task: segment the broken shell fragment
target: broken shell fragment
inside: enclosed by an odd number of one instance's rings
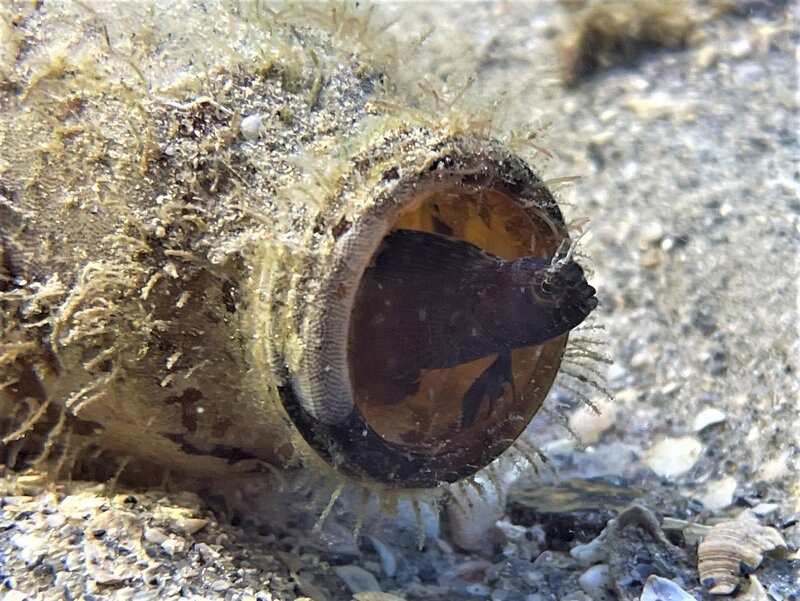
[[[689,471],[696,463],[704,449],[702,443],[694,437],[686,436],[673,438],[669,437],[658,441],[647,451],[644,457],[644,463],[657,474],[665,478],[674,479]]]
[[[762,526],[749,511],[744,511],[735,519],[715,525],[698,546],[698,567],[700,582],[713,594],[724,595],[733,593],[739,585],[739,577],[754,570],[761,564],[764,554],[772,552],[783,553],[788,549],[782,536],[775,528]]]
[[[692,423],[691,430],[694,432],[700,432],[711,426],[724,422],[727,418],[727,415],[722,411],[716,408],[708,407],[700,411],[695,417]]]
[[[695,601],[695,598],[682,589],[680,586],[671,580],[653,574],[648,577],[641,595],[640,601]]]

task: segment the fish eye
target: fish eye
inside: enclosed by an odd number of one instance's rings
[[[489,464],[515,441],[540,407],[556,375],[566,342],[566,334],[531,347],[488,349],[478,346],[479,331],[469,326],[467,291],[459,288],[448,268],[453,254],[483,252],[508,260],[527,256],[552,257],[567,234],[561,213],[552,197],[523,162],[506,155],[495,161],[482,156],[440,162],[436,168],[395,184],[390,200],[350,226],[329,287],[337,305],[313,331],[322,333],[302,368],[293,374],[291,386],[282,390],[284,407],[305,441],[323,461],[354,478],[396,488],[431,488],[468,477]],[[541,282],[543,294],[555,291],[550,282]],[[504,295],[497,295],[493,302],[502,303]]]
[[[543,305],[547,306],[557,304],[563,294],[561,289],[550,279],[550,275],[546,273],[537,273],[529,288],[531,299],[535,305]]]

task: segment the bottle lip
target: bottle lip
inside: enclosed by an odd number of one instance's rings
[[[499,147],[486,144],[475,150],[472,139],[466,143],[456,140],[430,154],[420,169],[393,166],[382,171],[380,179],[367,189],[374,195],[356,215],[347,215],[331,233],[333,247],[329,255],[329,265],[317,285],[316,302],[310,302],[304,321],[304,352],[296,370],[290,370],[288,382],[278,388],[283,405],[300,434],[315,452],[334,468],[353,476],[400,488],[430,488],[462,479],[483,468],[513,443],[535,413],[555,378],[567,338],[566,334],[542,344],[541,359],[546,367],[544,381],[539,382],[535,409],[513,428],[496,428],[496,442],[466,455],[459,448],[449,452],[445,444],[435,455],[410,451],[380,435],[361,414],[354,398],[349,352],[350,325],[360,281],[382,242],[397,221],[427,190],[437,187],[456,187],[471,191],[492,190],[506,195],[523,208],[530,218],[546,223],[552,231],[554,250],[569,236],[555,199],[540,179],[523,160]]]

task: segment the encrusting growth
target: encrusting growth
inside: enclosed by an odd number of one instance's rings
[[[424,94],[403,92],[406,75],[370,20],[371,11],[317,5],[268,9],[259,4],[209,3],[201,16],[190,3],[57,2],[13,2],[0,10],[5,28],[0,44],[0,406],[4,460],[9,466],[48,465],[54,478],[80,472],[105,479],[124,467],[126,479],[153,484],[166,472],[201,481],[260,477],[266,471],[303,464],[390,497],[407,491],[409,498],[471,476],[511,447],[540,406],[557,373],[569,333],[597,304],[581,268],[572,260],[569,231],[551,192],[526,162],[487,132],[485,117],[462,108],[461,99],[432,112]]]

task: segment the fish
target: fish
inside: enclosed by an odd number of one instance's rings
[[[512,349],[537,345],[566,333],[581,323],[597,305],[596,291],[586,280],[582,267],[571,259],[561,262],[535,256],[525,256],[511,260],[500,258],[468,242],[445,235],[398,228],[386,235],[361,280],[356,305],[361,308],[354,317],[353,327],[357,331],[359,368],[370,374],[373,380],[382,382],[380,398],[370,401],[388,404],[397,403],[418,391],[422,371],[448,368],[493,355],[497,356],[474,381],[461,399],[461,429],[474,425],[483,399],[488,397],[488,418],[507,384],[515,396],[511,356]]]

